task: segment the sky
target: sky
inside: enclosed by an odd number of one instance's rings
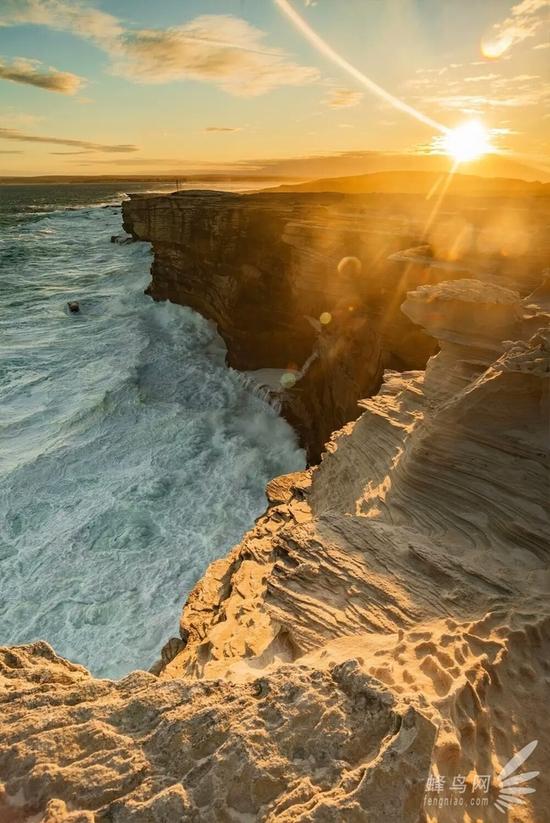
[[[68,0],[0,0],[0,175],[236,172],[302,175],[314,166],[362,171],[377,163],[385,167],[437,152],[441,131],[474,119],[483,122],[497,151],[532,169],[550,171],[550,37],[550,0],[353,0]]]

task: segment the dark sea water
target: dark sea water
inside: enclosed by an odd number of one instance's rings
[[[269,478],[304,466],[304,457],[289,426],[253,390],[242,375],[224,366],[225,349],[212,326],[191,310],[167,303],[157,304],[144,295],[151,258],[149,244],[112,245],[110,235],[122,233],[119,204],[125,192],[148,189],[143,185],[105,185],[71,186],[0,186],[0,644],[46,639],[60,653],[86,665],[96,675],[112,677],[153,664],[165,639],[176,633],[183,600],[208,564],[237,542],[265,507],[264,486]],[[68,300],[80,300],[81,314],[70,315],[65,307]]]

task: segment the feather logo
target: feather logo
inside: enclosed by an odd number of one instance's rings
[[[494,804],[502,814],[515,806],[524,804],[524,796],[535,792],[537,790],[521,785],[540,775],[538,771],[525,772],[518,774],[514,774],[532,753],[538,744],[538,740],[533,740],[524,747],[507,762],[497,777],[497,784],[499,788],[499,794]]]

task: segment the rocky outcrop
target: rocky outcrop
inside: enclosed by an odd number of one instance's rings
[[[235,642],[235,658],[262,656],[277,639],[282,625],[288,659],[299,657],[336,635],[404,629],[419,621],[444,615],[471,616],[473,603],[495,604],[513,595],[526,602],[539,588],[537,573],[547,558],[546,532],[548,385],[548,331],[516,343],[505,342],[509,332],[523,331],[521,305],[517,293],[469,280],[421,288],[409,294],[403,309],[439,335],[441,352],[430,360],[426,372],[387,372],[379,395],[361,402],[363,415],[334,435],[320,467],[291,477],[264,517],[230,556],[213,564],[188,601],[181,620],[187,648],[170,664],[171,670],[202,675],[208,667],[231,659]],[[236,632],[235,620],[244,630]]]
[[[269,194],[242,195],[219,192],[198,191],[176,193],[170,196],[134,196],[123,204],[124,228],[136,238],[153,243],[152,279],[148,291],[154,298],[188,305],[215,322],[226,344],[228,365],[241,370],[277,369],[292,376],[279,389],[282,414],[296,427],[311,463],[318,463],[324,444],[334,430],[357,416],[357,399],[374,394],[380,386],[383,368],[422,368],[435,343],[398,310],[407,289],[422,282],[436,282],[445,276],[435,268],[426,268],[427,279],[415,269],[412,283],[403,265],[388,259],[393,253],[414,243],[415,233],[409,230],[407,220],[398,226],[380,219],[376,212],[366,207],[365,199],[351,195]]]
[[[311,464],[316,464],[331,433],[358,415],[357,401],[378,392],[384,369],[406,370],[423,368],[429,356],[435,353],[435,341],[399,310],[407,292],[420,285],[467,277],[519,289],[522,296],[536,286],[549,244],[544,241],[544,219],[529,200],[531,232],[526,224],[526,203],[448,198],[437,216],[432,201],[422,196],[293,192],[242,194],[207,191],[185,191],[166,196],[134,195],[123,204],[124,227],[134,238],[150,241],[153,247],[152,279],[148,291],[154,298],[188,305],[215,322],[226,344],[228,364],[240,370],[280,370],[276,394],[282,413],[298,432]]]
[[[412,704],[395,698],[379,681],[366,675],[354,659],[323,671],[311,666],[282,666],[240,688],[228,681],[157,680],[153,675],[138,671],[117,682],[93,680],[85,670],[57,657],[45,643],[0,652],[0,682],[2,689],[2,742],[0,750],[0,771],[5,787],[0,799],[0,818],[11,822],[38,819],[48,823],[82,823],[152,821],[210,823],[248,819],[277,821],[376,820],[373,810],[394,823],[414,820],[411,810],[419,807],[436,727]]]
[[[516,292],[477,281],[463,280],[412,290],[403,306],[408,315],[439,339],[441,348],[425,371],[387,372],[378,396],[361,401],[362,416],[335,433],[319,467],[273,480],[266,489],[270,508],[229,556],[212,564],[182,610],[180,639],[169,641],[154,675],[137,672],[117,683],[92,679],[86,671],[56,657],[45,643],[3,650],[0,660],[0,775],[5,785],[0,810],[8,820],[67,821],[233,820],[286,821],[463,821],[472,805],[485,821],[499,821],[510,806],[516,823],[543,823],[550,800],[550,780],[543,767],[550,759],[550,731],[544,719],[548,698],[550,638],[548,476],[550,333],[543,288],[522,301]],[[502,769],[514,754],[528,746],[529,761]],[[536,791],[516,794],[515,785]]]

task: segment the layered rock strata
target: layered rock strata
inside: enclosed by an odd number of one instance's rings
[[[406,299],[404,311],[439,339],[441,349],[424,371],[387,372],[379,395],[361,402],[362,415],[334,434],[320,467],[273,480],[268,487],[269,509],[228,557],[213,563],[182,609],[181,638],[166,644],[157,674],[135,673],[117,683],[95,680],[84,670],[58,658],[45,643],[3,650],[0,659],[0,776],[5,786],[0,805],[4,819],[67,823],[103,821],[351,821],[497,821],[510,804],[509,821],[544,823],[550,799],[550,779],[544,768],[550,757],[550,731],[545,719],[550,679],[548,455],[550,336],[542,289],[522,302],[515,292],[469,279],[415,289]],[[510,801],[499,774],[513,755],[531,742],[531,754],[516,785],[535,788]],[[428,778],[435,776],[447,804],[432,807]],[[461,778],[463,807],[452,803],[451,782]],[[476,781],[479,775],[491,777],[485,793]]]
[[[276,394],[282,413],[296,429],[311,465],[317,463],[331,433],[357,416],[357,400],[377,393],[384,369],[421,369],[435,350],[435,341],[399,310],[407,292],[418,286],[466,276],[521,290],[522,297],[536,286],[549,247],[544,235],[547,210],[545,200],[506,200],[447,198],[437,214],[431,199],[409,195],[267,192],[246,195],[207,191],[186,191],[167,196],[135,195],[123,204],[124,228],[135,238],[152,242],[154,256],[149,292],[154,298],[188,305],[215,322],[227,346],[228,365],[246,371],[277,369],[290,373]]]
[[[134,196],[123,204],[124,227],[133,237],[153,243],[152,280],[147,292],[157,300],[167,299],[193,308],[215,322],[226,344],[228,365],[241,370],[280,369],[294,376],[278,393],[282,412],[298,432],[311,463],[318,462],[324,444],[334,430],[357,416],[357,399],[374,394],[380,386],[383,368],[422,368],[435,343],[398,310],[407,289],[422,282],[436,282],[447,275],[427,266],[423,275],[415,267],[412,281],[405,265],[388,259],[393,253],[414,243],[420,229],[410,229],[407,221],[388,222],[367,206],[367,199],[350,195],[268,194],[240,195],[220,192],[198,191],[176,193],[170,196]]]

